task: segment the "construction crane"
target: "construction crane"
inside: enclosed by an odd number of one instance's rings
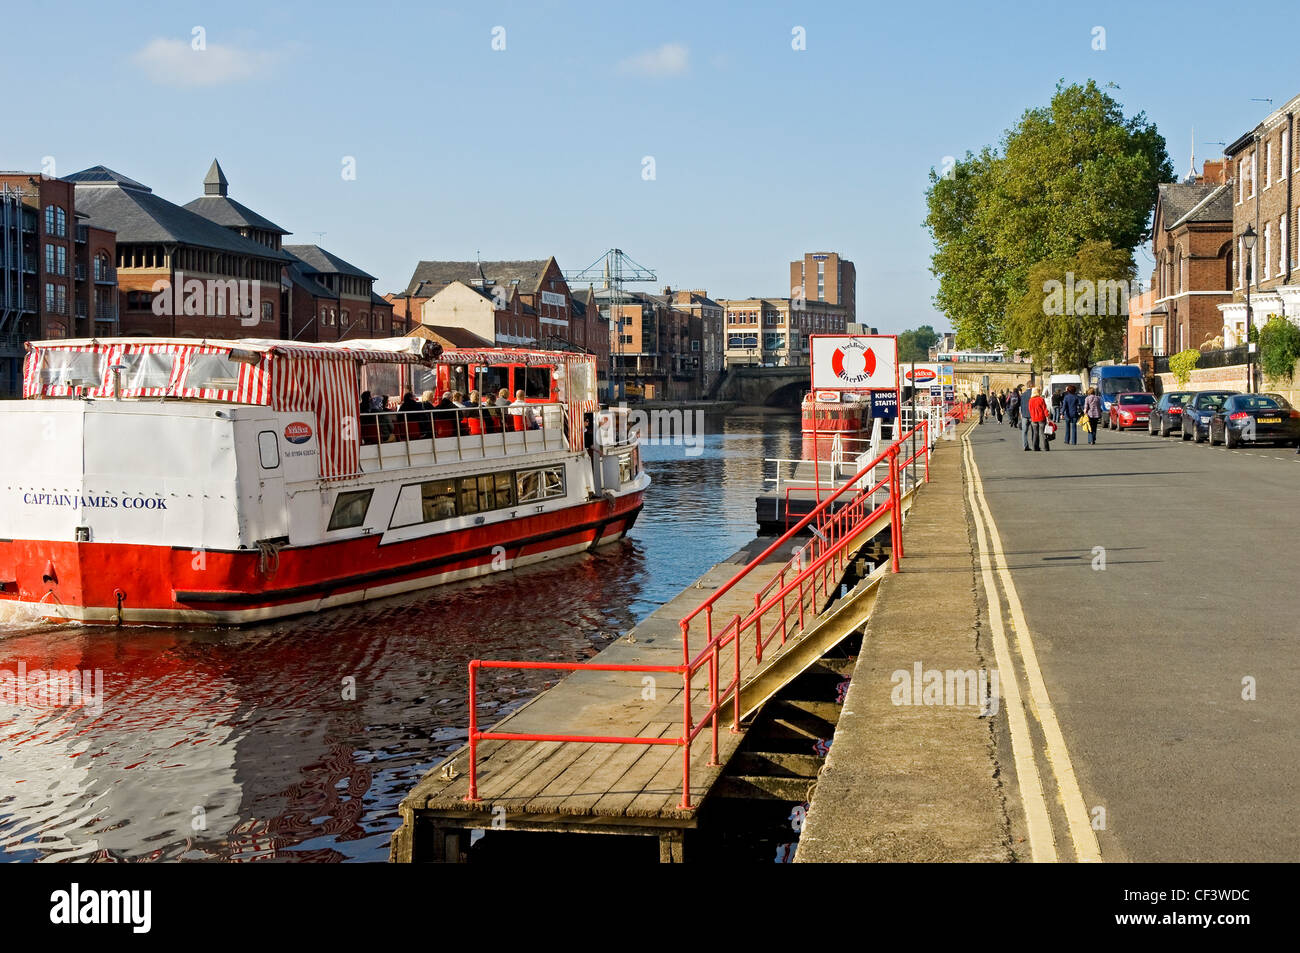
[[[621,305],[624,299],[623,285],[627,282],[654,282],[658,280],[655,272],[639,264],[623,253],[621,249],[611,248],[589,266],[576,272],[565,272],[564,277],[570,287],[585,282],[592,285],[597,279],[610,291],[610,315],[614,322],[616,349],[611,348],[608,375],[610,401],[622,398],[626,374],[626,369],[621,360],[616,366],[615,354],[621,359],[624,352],[621,319]],[[624,380],[616,384],[614,366],[620,367]]]

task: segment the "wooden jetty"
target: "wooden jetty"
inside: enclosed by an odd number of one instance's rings
[[[704,574],[699,580],[614,643],[493,727],[491,733],[657,739],[664,743],[602,743],[549,740],[479,741],[477,748],[477,800],[470,800],[469,746],[455,753],[418,782],[399,807],[402,823],[392,840],[391,859],[400,862],[424,861],[457,862],[466,859],[472,831],[495,829],[635,835],[658,838],[661,861],[681,861],[685,831],[697,827],[699,810],[745,737],[747,718],[784,685],[817,662],[825,652],[864,624],[889,563],[878,567],[848,593],[841,592],[841,582],[866,544],[900,524],[912,501],[916,485],[897,483],[897,525],[893,505],[873,506],[865,492],[856,513],[848,506],[809,540],[759,538]],[[739,685],[738,694],[718,693],[724,704],[686,750],[677,740],[686,736],[688,680],[675,667],[705,646],[698,618],[686,653],[681,623],[724,586],[712,609],[712,625],[720,632],[733,620],[753,619],[759,602],[771,603],[781,580],[809,575],[809,582],[757,618],[756,633],[742,628],[746,651],[739,651],[740,636],[714,656],[717,686]],[[691,711],[707,713],[712,703],[706,672],[695,671],[689,681]],[[664,667],[654,674],[601,669],[597,666]],[[809,550],[824,552],[821,574],[804,562]],[[771,640],[762,653],[754,651],[755,636]],[[684,760],[689,760],[689,791],[683,791]],[[492,678],[493,669],[480,669],[479,678]],[[741,677],[734,679],[737,655]]]

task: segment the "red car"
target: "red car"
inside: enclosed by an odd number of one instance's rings
[[[1129,392],[1116,395],[1109,412],[1109,428],[1120,430],[1139,426],[1146,428],[1156,401],[1155,395],[1149,393]]]

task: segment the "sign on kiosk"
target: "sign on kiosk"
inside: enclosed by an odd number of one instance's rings
[[[813,335],[810,339],[812,354],[812,390],[860,391],[898,389],[897,337],[888,335]]]

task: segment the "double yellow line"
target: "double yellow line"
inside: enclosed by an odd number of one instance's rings
[[[1033,862],[1055,862],[1062,859],[1093,862],[1101,860],[1099,846],[1076,777],[1067,746],[1041,672],[1029,627],[1004,555],[1002,542],[988,505],[970,441],[970,427],[962,435],[963,457],[966,465],[968,501],[975,520],[980,573],[987,599],[991,636],[1000,676],[1002,710],[1006,713],[1020,797],[1026,816],[1027,837]],[[1058,854],[1057,844],[1029,722],[1030,715],[1037,721],[1045,744],[1042,756],[1052,777],[1071,843],[1064,859]],[[1012,622],[1014,642],[1009,641],[1003,617],[1004,600]],[[1028,692],[1028,706],[1021,689],[1021,670],[1015,663],[1018,655]],[[999,595],[994,573],[1001,584],[1003,596]]]

